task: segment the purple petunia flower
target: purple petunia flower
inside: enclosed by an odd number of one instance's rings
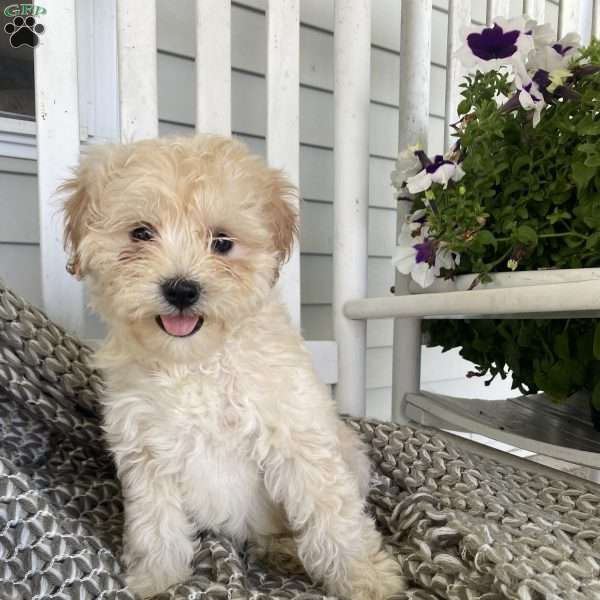
[[[425,167],[426,172],[430,174],[436,173],[442,166],[446,164],[450,165],[455,164],[452,161],[444,159],[443,155],[436,155],[433,161]]]
[[[545,89],[551,84],[551,80],[547,71],[543,69],[537,69],[532,77],[533,82],[535,82],[541,90]]]
[[[467,36],[467,43],[473,54],[482,60],[505,59],[515,54],[518,50],[516,43],[521,33],[519,30],[505,31],[496,23],[490,28],[485,28],[479,33],[472,33]]]
[[[426,263],[432,265],[435,261],[435,257],[436,249],[435,245],[434,240],[430,238],[426,238],[421,242],[413,245],[413,247],[416,251],[415,260],[418,263]]]
[[[485,71],[499,68],[504,65],[510,65],[519,68],[523,66],[527,55],[534,45],[534,40],[531,27],[526,27],[526,21],[522,18],[518,18],[509,20],[499,17],[493,20],[493,25],[480,27],[469,27],[464,30],[465,43],[457,52],[457,56],[466,67],[476,67],[480,70]]]
[[[569,45],[570,46],[564,46],[560,43],[556,43],[552,45],[552,47],[557,53],[564,57],[567,53],[573,49],[573,46]]]
[[[450,181],[460,181],[464,175],[464,172],[459,164],[448,159],[441,155],[436,155],[433,160],[421,161],[425,166],[419,173],[409,178],[406,183],[408,191],[412,194],[416,194],[425,191],[430,188],[433,183],[440,183],[445,189]]]

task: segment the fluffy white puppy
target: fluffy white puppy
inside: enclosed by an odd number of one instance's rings
[[[291,203],[295,190],[280,172],[269,168],[238,142],[214,136],[148,140],[126,145],[92,147],[63,189],[67,191],[65,235],[73,272],[88,280],[93,306],[108,324],[109,334],[96,358],[107,379],[107,391],[102,401],[105,429],[123,487],[125,507],[124,558],[131,588],[146,598],[190,576],[196,531],[213,529],[241,542],[248,539],[268,548],[271,535],[290,534],[306,571],[332,594],[354,599],[377,600],[402,589],[397,562],[382,547],[382,539],[364,510],[364,496],[368,487],[369,465],[357,436],[340,421],[327,391],[314,374],[310,358],[274,290],[280,266],[291,250],[298,221]]]

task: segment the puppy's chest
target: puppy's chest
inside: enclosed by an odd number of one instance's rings
[[[155,391],[158,422],[177,439],[198,444],[211,444],[219,442],[224,436],[249,437],[254,427],[254,416],[251,404],[244,395],[234,374],[218,371],[206,373],[190,371],[168,373],[160,376]]]
[[[267,502],[262,500],[264,491],[258,466],[251,456],[255,429],[255,415],[250,402],[239,389],[235,379],[224,376],[198,375],[193,373],[164,380],[160,385],[169,395],[169,408],[165,409],[162,428],[170,440],[166,445],[159,441],[159,448],[155,448],[157,459],[173,470],[173,461],[177,466],[177,477],[186,507],[200,528],[223,529],[235,537],[242,539],[247,535],[246,521],[249,513],[262,522],[269,522]]]

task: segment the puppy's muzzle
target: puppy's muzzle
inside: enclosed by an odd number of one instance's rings
[[[161,284],[161,290],[164,298],[171,307],[178,309],[178,313],[174,314],[170,313],[156,316],[156,321],[160,328],[167,334],[173,337],[188,337],[194,334],[202,327],[204,320],[203,316],[195,313],[192,308],[198,301],[202,293],[202,289],[200,285],[194,281],[180,278],[174,278],[166,281]]]
[[[161,285],[162,292],[165,299],[170,305],[180,310],[183,310],[192,306],[197,302],[200,297],[202,291],[200,285],[191,280],[183,279],[169,279]]]

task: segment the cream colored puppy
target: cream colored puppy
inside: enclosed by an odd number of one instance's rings
[[[147,598],[190,576],[195,532],[206,529],[220,531],[240,542],[249,539],[266,547],[271,535],[287,533],[295,539],[298,556],[309,574],[332,594],[354,599],[377,600],[401,589],[397,562],[382,549],[382,539],[363,509],[370,469],[358,438],[340,421],[325,387],[318,381],[302,341],[274,291],[279,269],[291,250],[298,220],[290,202],[295,192],[284,176],[249,154],[244,144],[220,137],[202,136],[194,138],[149,140],[132,144],[91,148],[71,180],[66,183],[66,243],[72,254],[72,270],[88,280],[93,305],[109,326],[109,335],[96,358],[108,381],[103,403],[105,431],[122,481],[125,506],[125,559],[130,587]]]

